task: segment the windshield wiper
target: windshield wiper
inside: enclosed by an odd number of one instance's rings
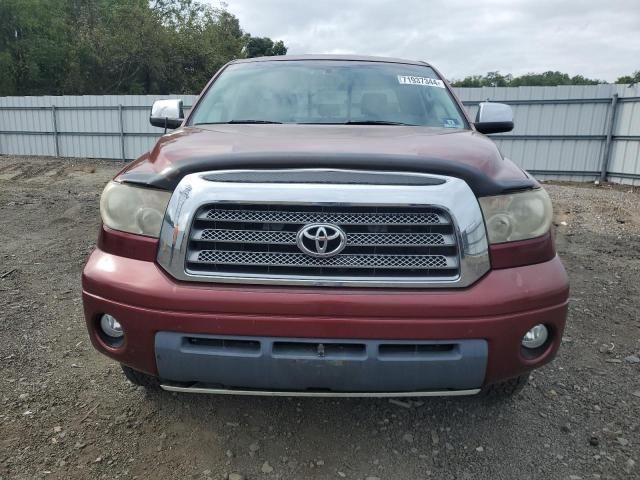
[[[420,126],[418,125],[406,123],[390,121],[380,120],[364,120],[362,121],[357,121],[335,122],[311,122],[299,123],[302,124],[325,125],[377,125],[406,126]]]
[[[282,124],[282,122],[276,121],[264,120],[246,119],[241,120],[232,120],[224,122],[203,122],[194,124],[194,126],[201,125],[227,124]]]
[[[361,121],[347,121],[342,124],[349,125],[386,125],[407,126],[417,126],[417,125],[400,122],[389,121],[381,120],[365,120]]]

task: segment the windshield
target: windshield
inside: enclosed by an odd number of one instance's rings
[[[218,123],[261,123],[411,125],[442,128],[467,128],[467,123],[443,82],[429,66],[375,62],[310,60],[306,61],[272,61],[232,64],[221,73],[198,104],[189,122],[192,125]]]

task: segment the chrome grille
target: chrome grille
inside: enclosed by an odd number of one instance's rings
[[[324,278],[423,278],[456,279],[460,273],[457,238],[452,220],[445,210],[433,207],[337,206],[221,203],[206,205],[196,212],[190,232],[186,255],[186,269],[189,274],[200,275],[230,274]],[[329,258],[313,257],[301,252],[296,243],[297,234],[302,227],[313,223],[326,223],[336,225],[346,232],[346,246],[340,254]]]

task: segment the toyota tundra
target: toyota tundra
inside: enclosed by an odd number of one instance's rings
[[[166,131],[151,150],[126,166],[104,189],[100,202],[102,224],[97,244],[84,269],[82,281],[85,322],[94,347],[121,364],[127,378],[135,384],[172,391],[228,394],[324,396],[440,396],[484,394],[510,396],[524,387],[530,371],[550,361],[558,351],[567,314],[569,281],[553,244],[551,199],[538,182],[501,153],[488,135],[513,129],[512,109],[503,103],[481,102],[473,121],[438,70],[424,62],[385,58],[331,55],[270,57],[232,61],[217,72],[185,116],[181,99],[157,100],[151,109],[150,123]]]

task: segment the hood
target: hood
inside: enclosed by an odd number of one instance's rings
[[[496,146],[491,140],[476,131],[440,128],[392,126],[298,125],[221,124],[195,127],[184,127],[161,137],[153,149],[125,168],[118,176],[119,181],[143,183],[160,188],[173,188],[185,174],[199,171],[240,168],[343,168],[447,174],[464,178],[473,187],[481,177],[489,183],[499,183],[501,189],[515,189],[532,188],[532,179],[510,161],[503,158]]]

